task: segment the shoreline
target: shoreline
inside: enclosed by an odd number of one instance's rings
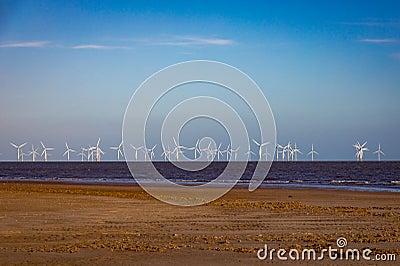
[[[388,192],[365,192],[334,190],[260,188],[250,193],[247,188],[235,188],[221,198],[205,205],[193,207],[172,206],[154,199],[137,186],[81,185],[52,183],[0,182],[0,262],[7,264],[19,263],[104,264],[114,263],[121,264],[135,263],[144,265],[161,264],[174,264],[249,265],[260,264],[255,252],[266,244],[271,248],[314,248],[318,250],[330,246],[335,247],[337,238],[346,237],[349,248],[370,248],[374,253],[394,253],[400,260],[400,203],[398,193]],[[335,261],[323,260],[320,265],[335,265]]]
[[[265,183],[260,185],[259,189],[289,189],[318,190],[348,191],[351,192],[377,192],[400,193],[400,189],[396,188],[384,187],[371,187],[352,185],[343,186],[339,185],[313,185],[309,184],[279,183]],[[112,182],[108,181],[102,182],[63,181],[54,181],[32,180],[33,179],[26,180],[4,180],[0,179],[0,183],[10,183],[43,184],[51,184],[83,186],[107,186],[111,187],[115,186],[120,187],[140,187],[140,185],[135,182],[133,178],[133,182],[120,181],[122,182]],[[248,183],[243,182],[238,182],[234,187],[234,189],[248,189]],[[204,184],[201,182],[176,182],[181,185],[192,186]],[[160,186],[162,188],[163,184],[156,184],[155,187]],[[221,183],[221,187],[226,184]],[[148,183],[149,187],[153,184]]]

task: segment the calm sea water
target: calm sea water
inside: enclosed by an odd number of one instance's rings
[[[400,162],[279,162],[274,162],[267,177],[261,185],[265,187],[297,187],[356,190],[382,191],[389,191],[400,192]],[[110,184],[130,185],[136,183],[131,175],[125,162],[103,162],[99,163],[87,162],[59,162],[37,163],[0,162],[0,181],[31,181],[97,184],[101,183]],[[161,174],[172,181],[187,185],[194,185],[206,182],[216,178],[226,167],[226,163],[220,162],[213,163],[205,169],[197,172],[190,172],[182,170],[169,163],[158,162],[153,163]],[[257,162],[252,162],[247,165],[246,171],[237,186],[246,186],[252,175]],[[146,163],[132,163],[138,169],[142,169],[140,178],[147,178]]]

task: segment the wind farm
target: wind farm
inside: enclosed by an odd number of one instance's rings
[[[236,161],[241,147],[233,148],[230,143],[226,145],[219,143],[217,147],[213,149],[211,140],[205,147],[199,147],[200,139],[197,139],[193,146],[187,146],[181,145],[173,138],[173,149],[161,145],[161,152],[157,151],[158,143],[154,144],[149,148],[142,145],[138,147],[132,144],[128,144],[131,149],[124,152],[133,153],[132,161],[180,161],[180,156],[185,153],[186,158],[192,161],[198,161],[201,157],[207,161]],[[250,145],[247,150],[241,153],[251,161],[291,162],[304,161],[316,161],[316,155],[321,156],[312,142],[311,149],[308,153],[304,154],[295,141],[293,146],[290,140],[285,146],[278,143],[273,147],[268,148],[270,142],[266,141],[262,143],[254,139],[250,139],[254,146]],[[101,158],[105,153],[100,146],[100,139],[99,137],[95,145],[89,145],[81,147],[79,153],[73,149],[65,141],[65,149],[61,156],[68,162],[78,161],[85,162],[102,162]],[[55,151],[54,147],[47,147],[41,140],[39,145],[43,148],[40,154],[32,143],[31,150],[24,152],[23,148],[29,143],[27,141],[19,145],[12,142],[9,143],[17,152],[17,157],[16,161],[22,162],[26,156],[30,156],[32,162],[44,161],[45,162],[51,161],[49,151]],[[355,155],[356,161],[361,162],[365,160],[365,154],[370,150],[366,147],[367,141],[362,144],[358,141],[352,145],[356,151]],[[120,161],[124,159],[123,141],[117,146],[110,146],[109,149],[115,152],[115,160]],[[371,154],[377,155],[376,160],[380,161],[385,154],[381,148],[381,144],[378,142],[378,149]],[[274,154],[268,153],[269,150],[274,152]],[[108,158],[107,161],[113,161],[113,159]],[[373,161],[374,157],[367,160]],[[70,156],[75,153],[76,157]],[[59,159],[57,161],[63,161]]]

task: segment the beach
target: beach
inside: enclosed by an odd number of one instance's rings
[[[0,264],[114,264],[159,265],[183,264],[200,265],[258,265],[272,263],[298,264],[298,261],[281,261],[276,257],[271,260],[259,260],[256,252],[266,244],[271,248],[296,249],[313,248],[318,252],[329,246],[336,247],[336,240],[340,237],[347,238],[346,248],[371,249],[371,258],[376,254],[396,254],[397,262],[400,257],[400,194],[393,192],[368,192],[340,190],[265,188],[250,192],[245,188],[235,188],[220,199],[205,205],[194,207],[181,207],[169,205],[154,199],[137,186],[95,185],[25,182],[1,182],[0,190]],[[318,264],[325,265],[334,265],[338,263],[326,257]],[[397,263],[392,261],[384,264],[389,265]],[[359,264],[368,263],[360,259]]]

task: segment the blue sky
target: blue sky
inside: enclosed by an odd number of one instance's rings
[[[319,1],[254,1],[250,3],[242,1],[162,1],[37,1],[0,1],[0,160],[13,160],[16,152],[8,142],[22,143],[26,141],[37,146],[41,140],[55,148],[52,159],[62,159],[65,140],[75,149],[92,144],[101,136],[107,160],[116,157],[106,147],[119,144],[124,111],[134,90],[151,74],[171,64],[194,59],[217,60],[234,66],[245,72],[257,82],[267,97],[275,116],[279,143],[296,142],[304,152],[314,143],[323,160],[354,160],[353,142],[368,140],[368,147],[375,151],[379,141],[386,154],[385,159],[399,160],[400,112],[400,8],[398,1],[334,1],[327,3]],[[370,151],[365,159],[375,159]]]

